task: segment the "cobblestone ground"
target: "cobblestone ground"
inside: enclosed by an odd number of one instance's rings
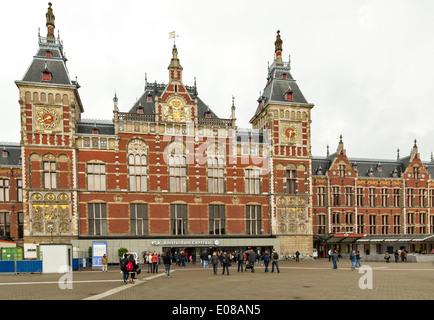
[[[256,265],[256,272],[237,272],[235,265],[230,268],[230,276],[221,274],[222,268],[218,267],[218,274],[214,275],[211,268],[204,269],[199,264],[189,265],[185,268],[172,266],[170,278],[164,276],[164,268],[157,274],[142,272],[134,284],[124,284],[118,266],[109,266],[109,271],[105,273],[88,269],[75,271],[71,274],[0,274],[0,300],[81,300],[86,299],[103,300],[254,300],[434,300],[434,265],[430,263],[392,263],[365,262],[362,269],[352,271],[349,260],[341,260],[338,264],[338,270],[333,270],[328,258],[315,261],[279,261],[280,273],[265,273],[263,265]]]

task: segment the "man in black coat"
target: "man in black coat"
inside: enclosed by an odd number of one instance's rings
[[[248,256],[248,262],[251,267],[251,272],[254,272],[254,266],[256,259],[256,255],[252,248]]]

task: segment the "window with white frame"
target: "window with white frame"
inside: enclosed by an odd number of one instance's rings
[[[146,235],[149,233],[148,222],[148,204],[138,203],[134,203],[130,204],[130,226],[131,234],[134,235]]]
[[[212,235],[219,235],[224,234],[226,233],[225,214],[225,207],[224,205],[214,204],[210,204],[209,207],[209,233]]]
[[[57,187],[56,172],[56,161],[54,157],[55,156],[45,157],[44,158],[42,163],[43,167],[43,184],[45,189],[54,189]]]
[[[248,194],[260,194],[260,183],[261,181],[260,176],[260,172],[261,172],[259,168],[246,168],[244,171],[245,191]]]
[[[95,191],[102,191],[106,190],[106,165],[101,163],[88,163],[87,166],[87,176],[88,190]]]
[[[88,217],[89,235],[103,236],[108,234],[107,221],[107,203],[88,203]]]
[[[246,234],[255,235],[260,235],[261,233],[262,221],[261,206],[259,205],[246,205]]]
[[[186,235],[188,232],[188,226],[187,205],[185,204],[171,204],[170,207],[171,231],[172,235]]]
[[[220,156],[211,156],[213,157],[208,157],[207,162],[207,169],[208,189],[208,193],[224,193],[224,157]]]
[[[148,164],[146,155],[130,154],[128,157],[129,181],[130,181],[129,186],[131,191],[143,192],[148,191],[148,171],[147,173],[148,168],[147,164]]]
[[[4,211],[0,212],[0,237],[10,237],[11,233],[10,234],[11,229],[10,222],[10,212],[2,212]]]
[[[0,202],[5,202],[9,201],[10,189],[9,183],[9,179],[0,179]]]

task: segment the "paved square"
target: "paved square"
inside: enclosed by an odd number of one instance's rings
[[[124,284],[118,266],[109,266],[108,272],[104,272],[85,269],[68,274],[0,274],[0,299],[5,300],[160,300],[321,300],[434,300],[434,263],[398,263],[362,262],[363,269],[369,266],[369,272],[351,271],[350,261],[346,259],[339,261],[337,270],[332,270],[332,265],[326,258],[315,261],[279,261],[280,273],[265,273],[263,265],[256,265],[256,272],[238,272],[234,263],[230,268],[230,275],[221,275],[222,267],[218,267],[218,274],[214,275],[211,267],[205,269],[199,264],[189,264],[186,268],[172,265],[170,278],[164,277],[164,270],[161,266],[158,274],[146,273],[146,267],[141,266],[144,270],[134,284]],[[372,289],[368,288],[362,289],[370,284],[369,280],[372,280]]]

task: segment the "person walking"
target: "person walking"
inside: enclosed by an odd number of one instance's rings
[[[163,263],[165,267],[165,277],[169,277],[170,276],[171,258],[170,252],[166,252],[163,257]]]
[[[398,263],[399,258],[399,254],[397,250],[394,251],[395,263]]]
[[[248,256],[248,262],[250,266],[251,270],[251,272],[254,272],[255,271],[254,266],[256,260],[256,256],[255,252],[251,249]]]
[[[123,274],[123,280],[125,284],[126,284],[128,280],[129,274],[126,267],[127,265],[128,260],[127,259],[127,254],[125,253],[120,259],[120,268]]]
[[[274,250],[276,249],[272,249],[271,259],[272,263],[272,268],[271,272],[273,273],[274,272],[274,268],[276,265],[277,272],[280,273],[280,272],[278,264],[279,260],[279,257],[276,251]]]
[[[339,261],[339,257],[337,252],[335,249],[333,253],[332,252],[332,257],[333,269],[337,269],[337,262]]]
[[[356,268],[357,266],[361,267],[360,258],[360,252],[358,251],[356,251]]]
[[[157,271],[158,257],[156,253],[154,252],[151,259],[152,263],[152,273],[158,272]]]
[[[265,251],[263,259],[265,267],[264,273],[265,272],[269,272],[268,267],[270,259],[270,254],[269,256],[268,251]]]
[[[238,272],[240,272],[240,268],[242,273],[243,272],[244,260],[244,255],[241,250],[237,255],[238,268]]]
[[[296,262],[299,262],[299,258],[300,254],[298,250],[297,250],[295,254],[296,258]]]
[[[385,252],[385,257],[384,258],[386,259],[386,263],[389,263],[390,255],[388,251]]]
[[[102,259],[101,257],[102,268],[102,272],[107,272],[108,260],[108,256],[107,258],[106,254],[103,254]]]
[[[331,262],[332,257],[332,253],[331,249],[328,250],[329,262]]]
[[[202,263],[202,267],[204,268],[208,268],[208,256],[206,250],[203,250],[203,251],[200,256],[201,261]]]
[[[130,283],[134,284],[135,272],[135,271],[137,268],[137,266],[133,255],[131,254],[129,254],[127,260],[128,260],[126,268],[130,278]]]
[[[351,270],[354,271],[355,271],[356,259],[355,249],[354,251],[353,249],[350,255],[351,266]]]
[[[147,269],[147,273],[149,273],[151,271],[152,274],[152,254],[149,252],[146,257]]]
[[[211,263],[213,267],[213,271],[216,276],[217,273],[217,266],[219,262],[219,257],[218,257],[216,252],[214,251],[211,257]]]
[[[231,260],[229,255],[225,252],[223,252],[222,259],[223,266],[223,270],[222,275],[224,275],[226,269],[228,277],[229,275],[229,267],[231,264]]]

